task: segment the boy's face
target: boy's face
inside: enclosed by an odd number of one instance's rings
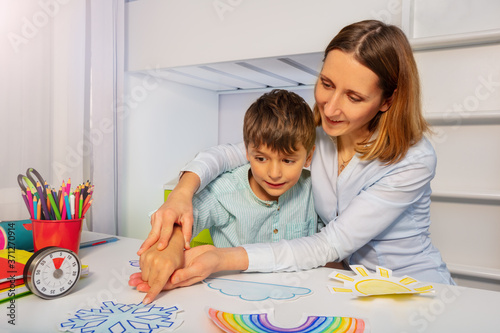
[[[300,144],[297,151],[292,154],[281,154],[270,149],[265,145],[256,148],[251,142],[247,147],[247,158],[251,164],[250,186],[257,197],[263,200],[270,201],[277,200],[284,193],[296,184],[301,175],[303,167],[309,167],[314,149],[308,154],[305,148]]]

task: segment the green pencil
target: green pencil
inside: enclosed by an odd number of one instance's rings
[[[57,220],[61,220],[61,216],[59,212],[58,207],[55,203],[55,201],[52,194],[52,189],[51,191],[50,186],[47,190],[47,195],[48,197],[55,214]]]
[[[82,218],[82,214],[83,202],[83,196],[84,195],[80,194],[79,203],[79,214],[78,218]]]

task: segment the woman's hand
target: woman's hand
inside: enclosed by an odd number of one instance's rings
[[[199,177],[195,174],[187,171],[181,178],[178,184],[169,195],[166,202],[151,216],[151,230],[146,239],[138,250],[137,254],[141,255],[154,244],[157,243],[157,249],[161,251],[167,247],[171,237],[174,224],[180,224],[184,238],[184,247],[188,249],[192,233],[193,217],[192,199],[194,194],[198,188],[200,183]]]
[[[203,280],[213,273],[221,271],[238,270],[246,270],[248,267],[248,256],[243,247],[227,248],[217,248],[211,245],[201,245],[193,248],[184,252],[185,256],[185,267],[177,270],[172,275],[170,281],[171,285],[167,286],[168,289],[189,286]]]

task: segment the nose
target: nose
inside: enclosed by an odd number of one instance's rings
[[[337,93],[337,91],[332,91],[330,95],[326,98],[323,108],[325,115],[325,116],[330,117],[335,116],[341,113],[341,108],[340,97]]]
[[[280,178],[281,178],[282,174],[281,170],[281,166],[279,162],[280,161],[272,161],[274,162],[270,163],[268,170],[268,175],[271,179],[276,180]]]

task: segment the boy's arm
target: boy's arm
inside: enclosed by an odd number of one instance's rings
[[[182,169],[183,175],[174,190],[171,192],[166,201],[155,214],[153,214],[151,219],[152,229],[146,240],[141,246],[137,254],[140,255],[151,246],[156,242],[159,250],[164,249],[168,244],[174,223],[180,224],[185,237],[185,248],[188,249],[192,230],[192,206],[191,201],[194,194],[199,188],[202,188],[214,179],[219,175],[236,167],[247,163],[244,143],[237,144],[239,145],[229,144],[216,146],[199,153],[195,159]],[[159,238],[161,242],[157,242]]]
[[[159,251],[156,246],[152,246],[141,255],[140,260],[141,273],[136,273],[130,276],[129,285],[136,286],[137,290],[148,292],[143,301],[144,305],[152,302],[157,295],[163,290],[173,272],[184,265],[184,239],[180,226],[174,226],[172,236],[168,245],[164,250]]]

